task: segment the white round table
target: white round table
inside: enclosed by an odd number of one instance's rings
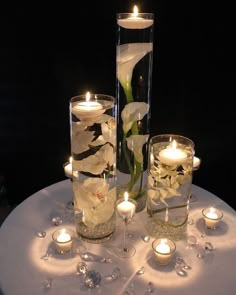
[[[74,225],[71,217],[74,213],[65,208],[67,202],[73,198],[72,188],[70,180],[65,180],[45,188],[31,196],[23,202],[7,217],[0,230],[0,287],[4,295],[49,294],[66,295],[75,294],[97,294],[122,295],[128,290],[134,290],[136,295],[155,294],[192,295],[196,294],[233,295],[236,289],[236,215],[234,210],[219,198],[207,191],[193,184],[193,192],[198,198],[197,202],[191,203],[189,220],[193,220],[193,224],[188,224],[188,235],[194,235],[197,239],[197,245],[190,248],[185,240],[177,241],[175,254],[170,264],[166,266],[159,266],[155,260],[151,245],[153,238],[148,242],[144,242],[143,237],[148,234],[145,229],[145,222],[147,215],[145,210],[135,215],[134,221],[129,226],[129,241],[136,247],[136,253],[131,259],[122,259],[110,255],[106,250],[108,246],[122,244],[123,228],[119,218],[117,222],[117,228],[110,241],[100,244],[91,244],[80,241],[78,243],[79,247],[86,246],[88,252],[105,257],[111,257],[113,263],[104,263],[95,261],[86,262],[89,270],[93,269],[100,272],[103,277],[111,274],[115,266],[121,269],[121,277],[109,283],[105,283],[101,287],[89,290],[82,290],[80,278],[76,272],[76,265],[81,259],[78,254],[54,255],[47,260],[41,258],[52,245],[52,233],[58,228],[64,226],[74,229]],[[215,231],[207,231],[204,236],[205,228],[202,221],[202,209],[210,206],[215,207],[223,211],[224,217]],[[174,268],[177,255],[181,256],[191,266],[184,277],[177,275]],[[212,243],[215,249],[206,255],[204,259],[200,259],[196,256],[203,248],[206,242]],[[63,223],[59,226],[52,225],[51,219],[56,216],[62,217]],[[45,231],[46,235],[43,239],[36,235],[37,231]],[[152,282],[154,289],[151,294],[148,290],[148,282]],[[136,274],[141,267],[145,268],[143,274]],[[45,288],[45,282],[51,282],[51,288]]]

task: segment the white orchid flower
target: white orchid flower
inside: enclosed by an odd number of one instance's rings
[[[107,167],[108,165],[111,166],[113,165],[115,160],[114,155],[114,151],[113,147],[109,144],[106,144],[100,148],[95,154],[87,157],[82,160],[78,161],[74,160],[73,163],[73,169],[75,170],[92,173],[92,174],[97,175],[101,174]]]
[[[97,146],[102,145],[109,142],[110,143],[114,146],[116,146],[116,123],[113,117],[110,117],[108,121],[101,124],[102,135],[99,136],[96,140],[91,143],[92,146]]]
[[[149,109],[149,104],[148,104],[144,102],[133,102],[126,104],[123,110],[122,111],[121,115],[123,122],[123,129],[126,134],[132,127],[133,123],[137,121],[142,120],[144,116],[148,113]]]
[[[114,212],[114,203],[116,199],[116,193],[115,188],[109,191],[109,184],[104,179],[98,178],[88,178],[82,183],[76,183],[78,182],[73,183],[73,187],[75,196],[75,203],[77,208],[83,208],[83,222],[88,226],[95,226],[100,223],[103,223],[110,219]]]
[[[135,158],[138,162],[142,164],[143,162],[143,154],[142,149],[144,144],[147,143],[149,136],[150,135],[132,135],[127,138],[126,139],[128,148],[134,153]]]
[[[88,150],[89,150],[89,146],[92,141],[94,138],[94,131],[82,131],[76,136],[72,136],[71,147],[73,153],[78,154],[79,154]]]
[[[128,43],[130,44],[125,44],[117,46],[117,77],[120,82],[125,89],[128,82],[128,84],[129,84],[132,78],[133,70],[136,64],[147,54],[153,50],[153,44],[151,43]]]
[[[99,224],[107,222],[113,215],[115,211],[115,206],[114,206],[116,199],[116,190],[115,186],[112,190],[108,191],[106,197],[106,201],[104,202],[100,202],[98,206],[97,207],[93,207],[84,211],[84,216],[83,220],[86,225],[90,227],[93,227]]]

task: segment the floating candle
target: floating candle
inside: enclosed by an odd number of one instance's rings
[[[159,156],[160,161],[164,164],[169,165],[176,165],[184,163],[187,158],[187,154],[184,150],[177,148],[177,143],[174,139],[170,147],[168,147],[160,151]]]
[[[90,92],[87,92],[84,101],[80,101],[73,106],[72,111],[80,120],[85,120],[83,121],[95,119],[105,112],[105,110],[102,105],[102,104],[97,101],[91,100],[91,97]]]
[[[133,9],[133,13],[128,17],[123,19],[118,19],[117,23],[120,26],[127,29],[144,29],[150,27],[152,24],[153,26],[153,19],[149,19],[139,16],[149,15],[147,14],[139,14],[138,9],[139,8],[135,5]],[[127,15],[129,15],[128,13]]]

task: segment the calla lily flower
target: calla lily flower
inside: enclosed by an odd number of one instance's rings
[[[142,120],[144,116],[148,113],[149,109],[149,105],[147,103],[143,102],[133,102],[126,104],[123,110],[122,111],[121,115],[123,122],[123,129],[126,134],[132,127],[133,123],[139,120]]]
[[[126,88],[126,84],[130,82],[132,78],[133,70],[136,64],[147,54],[153,50],[153,44],[151,43],[128,43],[130,44],[125,44],[117,46],[117,77],[120,82],[124,88]]]
[[[127,143],[127,145],[130,151],[131,150],[134,154],[135,158],[138,162],[142,164],[143,162],[143,155],[142,150],[143,146],[147,141],[149,137],[149,135],[132,135],[127,138],[126,137]]]
[[[97,175],[101,174],[108,166],[112,166],[113,165],[115,160],[114,157],[114,151],[113,147],[109,144],[108,143],[103,146],[93,155],[87,157],[82,160],[78,161],[73,161],[74,169],[80,171],[92,173],[92,174]]]

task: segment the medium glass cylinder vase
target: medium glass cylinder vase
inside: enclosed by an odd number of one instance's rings
[[[130,198],[136,199],[137,204],[137,212],[143,210],[146,205],[147,175],[147,143],[149,138],[150,128],[150,111],[152,80],[153,48],[153,26],[154,22],[152,13],[121,13],[117,14],[117,33],[116,70],[116,93],[118,113],[117,118],[117,186],[118,198],[123,198],[124,192],[128,192]]]
[[[186,231],[189,209],[189,203],[191,194],[192,186],[193,156],[194,158],[194,143],[189,139],[180,135],[166,134],[154,136],[150,139],[149,146],[148,182],[148,191],[147,210],[148,216],[147,229],[151,236],[158,238],[169,238],[175,240],[183,239]]]
[[[111,96],[100,94],[88,94],[74,97],[70,100],[70,120],[71,146],[73,178],[74,206],[76,229],[79,236],[83,239],[89,242],[98,243],[110,238],[115,229],[115,213],[116,191],[115,169],[116,157],[116,107],[115,98]]]

